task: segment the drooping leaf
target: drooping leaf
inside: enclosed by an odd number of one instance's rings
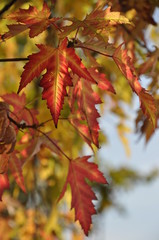
[[[0,154],[5,153],[11,153],[14,149],[16,141],[16,135],[15,131],[13,127],[10,123],[8,118],[9,110],[9,105],[7,103],[1,102],[0,103]]]
[[[74,81],[74,85],[71,102],[72,110],[73,112],[73,107],[75,100],[77,100],[78,110],[80,114],[81,118],[81,122],[82,122],[82,120],[86,122],[83,124],[81,123],[83,126],[80,127],[80,122],[78,126],[82,131],[82,127],[84,131],[83,133],[86,137],[86,131],[90,130],[89,131],[89,135],[91,136],[91,141],[98,147],[99,147],[98,138],[99,125],[97,120],[100,116],[95,106],[96,104],[100,104],[102,102],[101,101],[97,93],[93,91],[91,84],[91,83],[82,78],[80,78],[76,75],[73,80]],[[85,126],[84,128],[85,123],[88,127],[88,130]],[[87,135],[88,137],[88,132]]]
[[[1,152],[0,157],[0,174],[2,174],[7,173],[8,169],[9,155],[9,154],[4,153],[2,154]],[[1,146],[0,144],[0,148],[1,150]]]
[[[38,153],[40,152],[41,147],[45,147],[49,149],[55,154],[61,157],[61,151],[58,149],[61,147],[55,147],[59,145],[58,144],[57,141],[53,139],[49,136],[51,134],[49,133],[44,133],[46,134],[41,136],[37,135],[34,135],[34,137],[31,137],[26,133],[22,138],[20,142],[17,143],[21,146],[25,145],[22,151],[21,152],[21,157],[23,161],[23,164],[25,161],[25,163]]]
[[[125,50],[121,49],[121,48],[123,44],[121,44],[116,50],[113,56],[113,58],[115,62],[123,74],[127,79],[132,89],[139,97],[141,105],[142,110],[145,115],[150,119],[152,123],[154,128],[156,127],[157,123],[157,118],[156,116],[157,112],[154,98],[143,88],[142,87],[140,83],[134,67],[130,57],[129,57],[126,48]]]
[[[92,139],[88,125],[84,124],[82,124],[83,117],[81,117],[81,113],[78,114],[76,111],[75,114],[71,114],[69,118],[69,121],[71,124],[76,130],[86,143],[92,148]]]
[[[41,79],[40,85],[43,89],[42,97],[47,100],[47,105],[51,112],[55,125],[56,127],[58,120],[63,104],[64,100],[64,96],[67,94],[66,89],[67,86],[71,86],[72,82],[70,74],[67,68],[70,68],[74,74],[84,78],[89,81],[95,82],[87,70],[82,63],[80,59],[76,54],[73,48],[67,48],[67,39],[65,39],[58,48],[53,48],[49,46],[43,45],[37,45],[41,52],[29,56],[29,62],[25,65],[20,84],[19,88],[18,93],[29,83],[36,77],[38,77],[45,68],[47,71],[43,76],[42,81]]]
[[[111,83],[106,77],[105,74],[101,73],[96,69],[94,68],[90,68],[89,71],[91,75],[96,81],[98,83],[98,87],[103,90],[111,92],[115,94],[116,93],[114,88]]]
[[[10,156],[9,163],[9,168],[16,182],[21,189],[25,192],[26,192],[25,186],[24,183],[24,178],[22,172],[22,163],[20,159],[14,151]]]
[[[5,189],[9,189],[10,186],[9,183],[8,175],[6,174],[0,174],[0,201],[2,201],[2,196]]]
[[[5,104],[6,103],[0,102],[0,140],[2,143],[5,136],[5,132],[9,124],[9,122],[7,116],[7,110]]]
[[[15,24],[9,25],[7,26],[9,31],[1,35],[0,36],[0,41],[4,41],[13,37],[14,36],[15,36],[23,32],[28,29],[28,26],[24,25],[19,23],[20,24]]]
[[[92,200],[96,200],[97,199],[94,193],[91,188],[86,181],[86,179],[91,180],[89,181],[105,184],[107,184],[107,182],[103,175],[98,169],[97,164],[86,161],[91,157],[89,156],[83,156],[85,157],[75,159],[71,161],[70,160],[68,173],[66,181],[60,196],[59,200],[63,197],[67,187],[67,184],[70,184],[72,194],[71,209],[74,208],[75,210],[75,220],[79,220],[80,223],[86,235],[88,235],[90,228],[91,222],[92,224],[91,216],[96,213]]]
[[[157,115],[156,117],[157,112],[154,98],[144,89],[142,89],[138,95],[140,99],[141,104],[141,108],[143,112],[146,116],[148,116],[149,119],[151,119],[153,127],[155,128],[157,125]]]
[[[151,138],[155,132],[155,130],[152,125],[150,121],[146,118],[146,120],[141,110],[137,112],[139,113],[138,114],[135,123],[136,121],[136,131],[139,135],[139,138],[144,136],[145,138],[145,142],[148,143],[148,142]]]
[[[157,47],[156,50],[150,54],[149,53],[148,59],[147,61],[140,65],[138,72],[140,74],[145,74],[147,71],[151,69],[150,74],[153,75],[153,73],[154,73],[157,62],[159,55],[159,50]]]

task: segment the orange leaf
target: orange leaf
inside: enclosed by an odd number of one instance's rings
[[[78,116],[77,112],[74,117],[73,114],[71,116],[70,114],[69,121],[71,124],[76,130],[79,134],[84,140],[92,149],[93,151],[92,145],[91,147],[92,139],[92,138],[90,134],[90,131],[87,125],[81,123],[82,119],[80,116]]]
[[[123,74],[127,79],[132,89],[139,97],[141,103],[141,107],[144,114],[150,119],[152,123],[154,128],[156,127],[157,123],[157,115],[156,117],[157,112],[155,102],[153,97],[143,88],[142,87],[139,81],[139,79],[135,71],[135,69],[133,65],[132,60],[128,55],[127,50],[122,50],[121,48],[123,44],[121,44],[116,50],[114,53],[113,58],[115,62]]]
[[[80,223],[85,233],[87,236],[90,229],[91,222],[92,224],[91,216],[96,213],[92,200],[96,200],[97,199],[94,193],[89,185],[87,184],[86,179],[99,183],[106,184],[107,182],[103,175],[98,169],[97,164],[86,161],[91,157],[89,156],[83,156],[85,157],[75,159],[75,160],[70,161],[68,173],[66,181],[61,194],[59,198],[59,200],[62,198],[66,190],[67,184],[70,184],[72,194],[72,198],[71,207],[75,209],[75,220],[79,220]]]
[[[0,155],[0,174],[3,174],[7,172],[8,171],[8,167],[9,155],[5,153],[1,154]]]
[[[142,90],[138,95],[140,99],[141,104],[141,108],[144,114],[150,118],[148,119],[152,119],[151,120],[153,127],[156,127],[157,125],[157,119],[156,117],[157,111],[154,98],[144,89],[142,89]]]
[[[24,184],[24,180],[22,172],[22,163],[21,161],[17,156],[15,152],[14,152],[10,155],[9,164],[9,169],[10,169],[12,174],[15,179],[16,182],[21,189],[25,192],[26,192],[26,190]]]
[[[71,68],[72,72],[85,79],[92,82],[95,82],[87,70],[82,63],[80,59],[72,48],[67,48],[67,39],[65,39],[58,48],[53,48],[49,46],[43,45],[37,45],[41,52],[29,56],[29,62],[25,65],[20,84],[19,88],[18,93],[29,83],[36,77],[38,77],[45,68],[47,71],[43,76],[42,81],[41,79],[40,85],[43,89],[42,97],[47,100],[47,105],[52,115],[56,127],[58,120],[63,104],[64,100],[64,96],[67,94],[66,89],[67,86],[71,86],[72,82],[70,74],[68,68]]]
[[[100,104],[102,102],[101,101],[97,93],[93,91],[92,86],[91,88],[91,83],[82,78],[77,77],[79,76],[74,76],[73,81],[74,81],[74,85],[71,102],[72,109],[72,113],[74,111],[73,108],[73,104],[76,99],[77,101],[78,107],[78,111],[80,114],[81,120],[85,120],[87,125],[88,125],[89,134],[91,137],[91,141],[98,147],[99,147],[98,138],[99,125],[97,120],[100,116],[96,108],[95,107],[96,104]],[[83,127],[83,129],[84,131],[83,135],[85,135],[87,129],[83,126],[82,128],[80,126],[81,125],[79,121],[79,125],[78,128],[82,130]],[[87,135],[88,139],[89,138],[88,136],[88,132]]]
[[[2,195],[5,189],[9,189],[10,186],[9,183],[8,175],[6,174],[0,174],[0,201],[2,201]]]
[[[21,96],[15,93],[8,93],[10,94],[5,94],[0,97],[7,103],[13,107],[13,112],[9,114],[14,120],[19,122],[20,124],[22,121],[24,122],[28,125],[38,124],[38,121],[36,117],[38,113],[39,112],[35,109],[28,109],[26,106],[27,102],[26,101],[26,95],[23,93]],[[36,133],[33,131],[35,130],[30,128],[29,131],[32,133]]]
[[[97,72],[99,71],[94,68],[90,68],[89,71],[91,75],[96,81],[98,83],[98,87],[103,90],[111,92],[115,94],[115,92],[114,88],[111,83],[106,77],[104,73]]]
[[[49,18],[51,14],[50,10],[46,3],[47,2],[44,2],[43,7],[41,11],[39,11],[36,7],[30,6],[29,9],[20,9],[17,11],[7,16],[7,18],[11,20],[14,20],[19,23],[17,24],[8,25],[9,31],[1,36],[1,40],[5,40],[14,36],[30,28],[29,35],[32,38],[38,35],[44,31],[46,30],[49,25],[54,23],[57,19],[58,18],[53,18],[49,19]]]

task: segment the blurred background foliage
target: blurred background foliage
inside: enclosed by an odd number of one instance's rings
[[[0,239],[7,240],[25,240],[39,239],[50,240],[65,239],[65,232],[69,231],[72,240],[80,240],[85,239],[78,224],[74,222],[74,212],[70,210],[71,193],[68,190],[63,200],[57,204],[57,200],[67,174],[68,162],[64,159],[60,159],[45,147],[41,147],[40,152],[28,160],[23,169],[27,194],[23,193],[12,178],[10,190],[3,195],[3,202],[0,203]],[[141,1],[133,0],[116,0],[112,1],[98,0],[83,0],[79,1],[65,0],[47,0],[48,5],[52,11],[52,16],[69,17],[75,17],[82,20],[94,7],[102,4],[111,6],[112,11],[120,11],[135,24],[134,26],[120,25],[114,26],[109,33],[109,41],[117,46],[124,41],[135,64],[137,70],[141,77],[145,76],[141,83],[149,89],[158,101],[159,97],[158,87],[159,85],[159,63],[158,34],[159,28],[153,16],[155,10],[159,5],[159,0],[145,0]],[[132,107],[134,100],[134,96],[127,82],[112,61],[113,60],[92,53],[92,55],[101,66],[101,71],[105,73],[107,77],[112,83],[116,91],[117,95],[105,94],[99,92],[104,103],[99,110],[102,115],[110,113],[114,115],[118,120],[116,128],[127,155],[130,155],[129,145],[127,135],[132,134],[132,130],[127,123],[132,118],[126,110],[125,106]],[[107,166],[101,161],[95,149],[95,153],[94,161],[98,162],[100,168],[109,182],[108,186],[93,185],[99,199],[99,201],[96,206],[99,214],[111,207],[120,208],[115,198],[115,194],[120,189],[129,189],[137,183],[144,182],[148,183],[157,176],[157,171],[153,171],[146,175],[140,173],[133,169],[123,168],[116,169]],[[26,57],[37,50],[35,43],[41,43],[54,44],[57,36],[51,28],[33,39],[28,38],[25,32],[5,42],[0,43],[0,59],[5,58]],[[43,127],[46,132],[52,131],[50,136],[57,140],[66,154],[73,158],[86,152],[88,148],[78,134],[69,123],[67,119],[63,121],[59,121],[58,129],[55,129],[54,124],[50,121]],[[0,62],[0,95],[17,91],[24,64],[24,62]],[[11,23],[4,18],[8,14],[22,8],[28,8],[29,4],[41,9],[43,4],[43,0],[19,0],[15,1],[7,0],[0,0],[0,24],[1,34],[7,31],[6,25]],[[24,89],[27,97],[28,106],[36,108],[39,112],[38,121],[43,122],[51,118],[45,102],[41,100],[41,88],[38,86],[39,78]],[[151,137],[146,130],[150,127],[139,110],[136,114],[136,131],[145,137],[147,142]],[[109,136],[100,131],[100,140],[101,148],[109,142]],[[69,111],[66,103],[61,117],[67,118]],[[6,11],[2,10],[12,2]],[[150,42],[153,47],[148,46]]]

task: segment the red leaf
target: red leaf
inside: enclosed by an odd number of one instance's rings
[[[101,101],[97,93],[92,90],[91,83],[82,78],[77,77],[79,76],[74,76],[74,87],[72,95],[71,104],[72,111],[74,111],[73,108],[73,103],[77,98],[78,110],[79,111],[81,116],[81,120],[85,120],[87,125],[88,125],[89,133],[91,137],[92,142],[98,147],[99,147],[98,138],[99,125],[97,120],[100,116],[96,108],[95,107],[96,104],[100,104],[102,102]]]
[[[14,24],[10,25],[7,25],[7,26],[9,30],[9,31],[1,35],[0,34],[1,39],[0,40],[3,41],[8,39],[19,34],[24,31],[28,29],[28,26],[21,24]]]
[[[90,68],[89,71],[91,75],[96,81],[98,83],[98,87],[103,90],[108,91],[109,91],[115,94],[116,93],[114,89],[114,88],[110,82],[106,77],[105,74],[98,72],[98,70],[94,68]]]
[[[5,153],[1,154],[0,155],[0,174],[3,174],[7,172],[8,171],[8,167],[9,155]]]
[[[139,79],[136,73],[131,59],[128,55],[127,50],[122,50],[121,48],[123,44],[121,44],[116,50],[113,56],[113,58],[115,62],[123,74],[127,79],[132,89],[139,97],[141,103],[141,107],[143,111],[144,114],[150,119],[152,123],[154,128],[156,127],[157,123],[157,115],[156,117],[157,112],[154,99],[141,85],[139,81]]]
[[[12,19],[27,26],[30,30],[29,35],[30,37],[34,37],[36,36],[45,30],[48,26],[50,24],[49,17],[51,13],[50,10],[45,2],[44,3],[43,8],[40,12],[36,7],[30,6],[29,9],[20,9],[16,12],[9,15],[8,18],[8,19]]]
[[[93,150],[92,146],[91,143],[92,145],[92,140],[89,129],[87,125],[80,123],[82,122],[82,118],[76,113],[74,117],[73,114],[71,116],[70,114],[69,121],[71,124],[76,130],[79,134],[84,140],[92,149]]]
[[[88,235],[90,228],[91,222],[92,224],[91,216],[96,213],[92,200],[96,200],[97,199],[94,193],[89,185],[87,184],[86,179],[99,183],[106,184],[107,182],[103,175],[98,169],[97,164],[86,161],[91,157],[89,156],[83,156],[85,157],[75,159],[75,160],[70,161],[68,173],[66,181],[61,194],[59,198],[59,200],[62,198],[66,190],[67,186],[67,184],[70,184],[72,194],[72,198],[71,207],[75,209],[75,220],[79,220],[80,223],[86,235]]]
[[[16,113],[20,111],[25,107],[26,103],[26,97],[24,93],[23,92],[21,96],[20,96],[13,92],[14,93],[10,93],[2,95],[1,98],[10,105],[12,105],[14,109],[14,113]]]
[[[143,112],[146,116],[148,116],[149,120],[150,118],[153,126],[154,127],[158,126],[157,125],[157,111],[154,98],[144,89],[142,89],[142,90],[138,95],[140,99],[141,104],[141,108]]]
[[[25,192],[26,192],[26,190],[24,184],[24,180],[22,172],[22,163],[21,161],[17,156],[15,152],[14,152],[10,155],[9,164],[9,169],[10,169],[12,174],[15,179],[16,182],[21,189]]]
[[[8,175],[6,174],[0,174],[0,201],[2,201],[2,195],[5,189],[9,189],[10,186],[9,183]]]
[[[35,7],[34,6],[30,6],[29,9],[19,9],[18,11],[11,14],[6,18],[10,19],[15,20],[18,22],[26,24],[33,24],[38,23],[44,20],[44,19],[48,19],[51,13],[49,8],[46,3],[47,2],[44,2],[43,7],[44,8],[40,11]]]
[[[110,7],[108,8],[102,8],[102,6],[95,9],[89,14],[87,15],[83,21],[79,20],[74,17],[75,18],[69,18],[69,22],[70,21],[73,23],[71,25],[67,26],[65,26],[62,28],[63,32],[60,32],[59,35],[62,38],[64,38],[68,36],[69,34],[77,29],[82,28],[80,29],[82,35],[86,36],[90,35],[93,39],[95,37],[99,39],[97,40],[101,40],[106,42],[109,41],[102,36],[104,35],[103,33],[109,25],[120,24],[130,24],[130,21],[125,17],[120,14],[120,12],[112,12],[110,11]]]
[[[38,113],[39,112],[35,109],[28,109],[26,106],[26,97],[24,93],[23,92],[21,96],[15,93],[11,93],[9,94],[5,94],[0,97],[7,103],[13,107],[13,111],[14,112],[10,113],[10,116],[17,121],[17,119],[20,124],[22,120],[23,121],[28,125],[38,124],[38,121],[36,117]],[[34,131],[35,130],[30,128],[29,130],[33,133]]]
[[[72,72],[76,74],[81,77],[84,77],[87,81],[95,82],[87,70],[82,63],[79,57],[75,53],[74,49],[67,48],[67,39],[65,39],[58,48],[53,48],[49,46],[43,45],[37,45],[41,52],[29,56],[29,62],[25,65],[20,84],[19,88],[18,93],[29,83],[36,77],[38,77],[45,68],[48,71],[44,75],[39,85],[44,88],[42,95],[43,99],[46,99],[49,110],[50,109],[55,125],[56,127],[58,120],[63,104],[64,100],[64,96],[67,94],[66,89],[67,86],[71,86],[72,84],[70,73],[67,68],[71,68]]]
[[[8,25],[9,31],[1,36],[2,40],[5,40],[14,36],[30,28],[29,35],[32,38],[38,35],[48,28],[49,25],[54,23],[55,21],[59,19],[60,18],[53,18],[49,19],[49,18],[51,14],[50,10],[46,3],[47,2],[44,2],[43,7],[41,11],[39,11],[36,7],[30,6],[29,9],[20,9],[17,11],[7,16],[8,19],[17,21],[19,23],[17,24]]]

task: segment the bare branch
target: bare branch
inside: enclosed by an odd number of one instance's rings
[[[3,13],[7,11],[17,0],[12,0],[12,1],[4,6],[0,11],[0,16],[4,14]]]
[[[1,60],[0,58],[0,62],[14,62],[23,61],[27,61],[30,59],[28,58],[2,58]]]

